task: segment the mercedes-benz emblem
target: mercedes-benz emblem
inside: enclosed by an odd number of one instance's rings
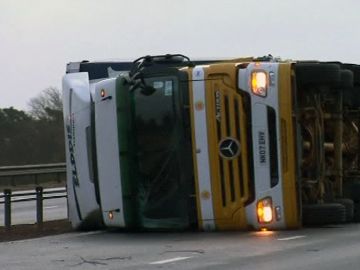
[[[227,137],[220,141],[219,146],[219,152],[222,157],[226,159],[233,159],[237,157],[240,153],[240,145],[239,141],[233,138]]]

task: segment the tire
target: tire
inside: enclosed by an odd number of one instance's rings
[[[358,180],[350,180],[347,182],[345,182],[343,190],[344,194],[345,197],[349,198],[355,202],[353,203],[360,203],[360,181]]]
[[[320,85],[337,86],[341,83],[341,78],[340,65],[332,63],[325,64],[319,63],[297,63],[295,69],[296,67],[296,72],[297,80],[300,85]]]
[[[358,65],[349,64],[346,64],[342,66],[347,69],[352,71],[353,73],[354,81],[354,85],[359,86],[360,86],[360,66]]]
[[[345,89],[350,89],[354,87],[354,79],[353,72],[350,70],[345,69],[340,71],[340,81],[336,88]]]
[[[354,217],[354,204],[353,200],[345,198],[340,198],[342,199],[335,199],[335,203],[337,203],[341,204],[345,207],[346,213],[346,222],[350,222],[353,221]]]
[[[337,203],[325,203],[323,204],[319,204],[303,205],[302,213],[303,223],[305,225],[311,225],[309,226],[320,225],[335,224],[344,223],[346,220],[346,210],[344,205]]]
[[[354,203],[354,216],[353,221],[359,223],[360,221],[360,203]]]
[[[348,106],[357,108],[360,107],[360,86],[354,86],[354,87],[350,89],[345,89],[347,90],[343,91],[343,96],[344,104]]]

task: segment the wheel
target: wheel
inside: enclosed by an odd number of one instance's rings
[[[349,89],[353,88],[354,84],[354,79],[353,72],[350,70],[345,69],[340,71],[340,81],[338,85],[335,87],[342,89]]]
[[[349,181],[344,183],[343,192],[344,192],[344,196],[353,200],[355,204],[356,203],[360,203],[360,181],[358,180],[349,180]]]
[[[337,86],[341,82],[341,78],[340,65],[331,63],[326,64],[322,63],[297,63],[295,67],[296,69],[296,74],[298,83],[302,85],[320,85]]]
[[[344,223],[346,220],[346,210],[344,205],[337,203],[326,203],[322,204],[315,204],[303,205],[302,213],[303,215],[303,225],[322,225],[333,224]]]
[[[360,86],[360,66],[358,65],[349,64],[345,64],[344,66],[343,64],[344,68],[345,68],[352,71],[353,73],[354,81],[354,85],[359,86]]]
[[[360,222],[360,203],[358,202],[359,203],[354,203],[354,216],[353,221],[356,222]]]
[[[345,207],[346,213],[346,222],[351,222],[354,218],[354,204],[353,200],[345,198],[341,198],[339,199],[335,199],[335,203],[337,203],[341,204]]]
[[[360,86],[354,86],[353,88],[347,89],[344,91],[343,92],[343,96],[344,104],[351,107],[356,107],[356,108],[360,107]]]

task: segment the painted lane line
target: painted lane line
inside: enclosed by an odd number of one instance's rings
[[[164,264],[178,261],[185,260],[193,257],[191,257],[191,256],[189,257],[177,257],[170,259],[158,261],[151,262],[148,264],[155,265]]]
[[[59,206],[46,206],[48,207],[44,207],[44,209],[50,209],[59,208]]]
[[[279,238],[276,240],[282,241],[286,241],[299,239],[307,237],[304,235],[299,235],[297,236],[290,237],[284,238]]]

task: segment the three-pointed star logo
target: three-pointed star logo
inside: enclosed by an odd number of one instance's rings
[[[221,140],[219,144],[219,152],[222,157],[228,159],[233,159],[239,155],[240,151],[240,144],[236,139],[232,138],[226,138],[222,140]]]

